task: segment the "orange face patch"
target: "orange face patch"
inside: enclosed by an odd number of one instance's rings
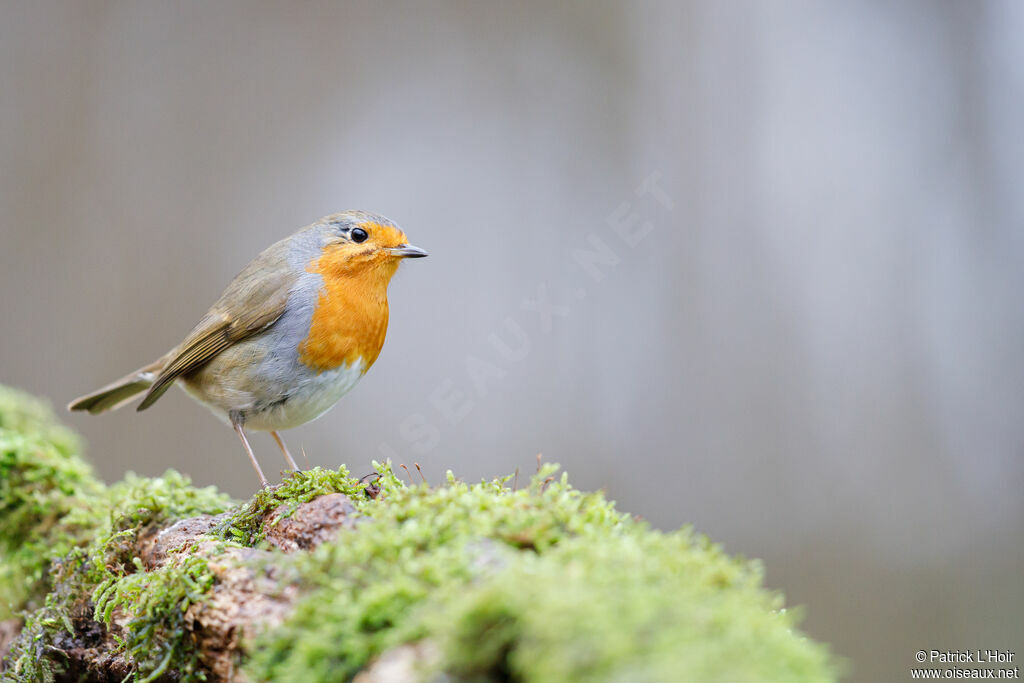
[[[406,237],[396,228],[373,223],[362,226],[371,234],[366,242],[360,244],[340,243],[327,246],[319,257],[310,263],[306,270],[322,276],[324,282],[312,318],[309,334],[299,347],[300,362],[320,372],[363,361],[363,373],[376,361],[384,343],[388,321],[387,285],[397,269],[399,260],[387,253],[386,248],[404,243]]]
[[[392,225],[384,225],[374,222],[368,221],[358,225],[369,233],[369,239],[364,244],[369,245],[373,245],[380,248],[396,247],[407,242],[405,234],[399,229]]]

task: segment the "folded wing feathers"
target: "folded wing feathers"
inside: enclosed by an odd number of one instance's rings
[[[277,321],[284,312],[291,285],[295,278],[288,275],[255,280],[243,273],[186,339],[150,388],[137,410],[144,410],[154,403],[170,386],[174,380],[199,368],[232,344],[262,331]]]

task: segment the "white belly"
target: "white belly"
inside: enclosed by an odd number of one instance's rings
[[[350,366],[346,366],[312,375],[298,383],[296,388],[287,400],[264,411],[248,415],[246,421],[246,427],[258,430],[273,431],[292,428],[316,419],[333,407],[341,397],[353,389],[363,375],[362,363],[358,362]]]
[[[311,421],[321,416],[356,385],[363,375],[363,364],[361,360],[351,365],[317,373],[310,371],[302,373],[300,377],[293,377],[288,384],[287,398],[266,404],[258,399],[239,402],[250,405],[244,411],[244,428],[249,429],[267,431],[287,430]],[[186,391],[209,408],[221,420],[230,423],[227,406],[210,401],[211,397],[202,395],[194,390],[187,384],[182,384]]]

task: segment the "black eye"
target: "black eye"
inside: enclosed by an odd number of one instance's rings
[[[365,241],[368,237],[368,233],[364,229],[360,228],[355,228],[350,231],[350,236],[352,240],[357,243],[361,243]]]

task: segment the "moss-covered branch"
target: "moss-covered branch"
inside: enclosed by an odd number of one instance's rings
[[[154,479],[132,476],[107,488],[78,455],[77,441],[33,398],[0,387],[0,651],[3,680],[225,680],[318,682],[356,680],[592,681],[814,681],[835,679],[835,664],[825,648],[800,634],[780,595],[764,590],[759,564],[728,557],[706,539],[686,530],[665,534],[616,511],[601,494],[576,491],[548,464],[518,490],[509,478],[469,485],[450,476],[445,486],[405,485],[383,464],[369,481],[352,478],[345,469],[301,472],[237,505],[212,489],[196,489],[174,471]]]

